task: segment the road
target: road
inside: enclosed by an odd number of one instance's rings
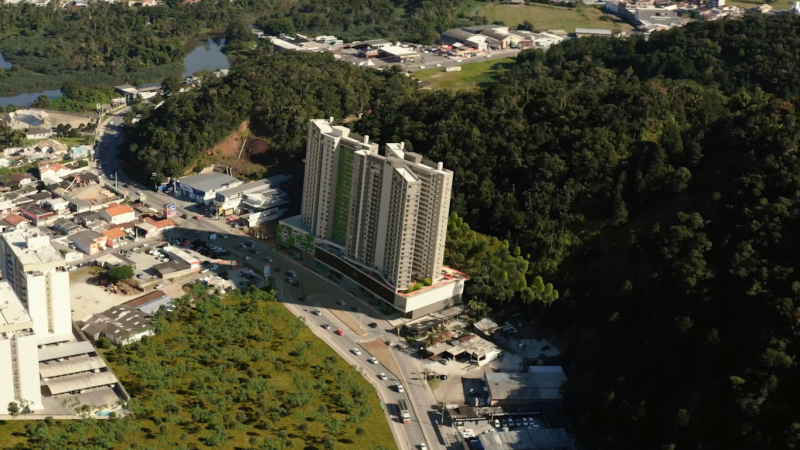
[[[356,300],[351,290],[346,290],[283,253],[230,227],[222,220],[204,219],[185,219],[177,227],[227,235],[228,239],[218,239],[215,244],[232,251],[231,259],[237,258],[241,263],[248,256],[252,258],[249,262],[257,267],[269,263],[276,266],[296,271],[301,282],[300,287],[292,287],[279,276],[274,277],[278,284],[276,288],[279,299],[285,303],[288,309],[307,323],[311,330],[347,361],[360,369],[375,387],[382,402],[386,405],[387,419],[400,449],[416,449],[423,441],[432,450],[445,450],[447,440],[441,436],[437,423],[439,416],[433,394],[419,375],[419,364],[408,349],[400,344],[394,354],[401,372],[401,380],[394,379],[385,367],[367,362],[366,350],[359,358],[349,351],[361,342],[371,341],[377,338],[399,342],[398,336],[386,330],[391,330],[390,325],[361,298]],[[153,188],[139,184],[126,175],[118,163],[118,149],[123,140],[124,115],[128,109],[124,109],[111,116],[98,132],[98,148],[95,158],[102,163],[102,170],[97,170],[111,180],[115,175],[119,183],[126,183],[147,193],[146,204],[160,210],[165,203],[177,203],[179,215],[186,214],[191,217],[196,214],[191,203],[177,199],[167,194],[154,192]],[[363,323],[378,322],[378,327],[374,329],[367,327],[367,336],[357,336],[338,320],[335,315],[321,304],[327,297],[345,299],[350,305],[359,302],[362,313],[347,312]],[[409,405],[412,423],[407,425],[398,422],[397,402],[401,398],[406,398]],[[251,253],[239,247],[241,242],[253,242],[256,253]],[[403,395],[392,388],[399,380],[406,387]],[[333,332],[337,327],[346,330],[345,336],[337,336]],[[386,381],[379,380],[377,375],[382,372],[390,376]],[[302,296],[307,297],[307,303],[301,303],[296,299]],[[309,313],[318,308],[322,314],[318,316]],[[332,330],[321,328],[324,323],[331,324]]]
[[[451,66],[463,66],[464,64],[477,63],[484,61],[515,57],[518,55],[521,50],[515,49],[505,49],[490,52],[492,53],[483,56],[461,59],[459,63],[458,60],[441,57],[430,54],[425,54],[421,56],[419,63],[404,65],[403,70],[410,72],[439,68],[443,68]],[[438,63],[440,66],[436,67]]]

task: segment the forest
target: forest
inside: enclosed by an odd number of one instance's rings
[[[0,421],[1,449],[63,450],[68,448],[134,450],[213,448],[233,448],[263,450],[319,449],[388,450],[396,448],[374,389],[357,371],[342,360],[275,299],[274,292],[254,289],[245,292],[235,291],[222,298],[196,282],[187,295],[177,300],[176,309],[168,314],[156,313],[156,335],[123,347],[115,347],[108,341],[99,344],[111,367],[133,398],[127,405],[132,414],[107,420],[43,421]],[[82,405],[75,405],[76,411],[85,416],[93,412]]]
[[[185,43],[191,36],[210,31],[222,32],[233,23],[256,23],[272,33],[293,32],[316,34],[336,34],[348,40],[380,38],[409,40],[428,43],[433,43],[441,31],[459,25],[481,23],[482,18],[473,18],[457,11],[462,0],[354,0],[331,2],[324,0],[275,1],[241,0],[235,2],[208,0],[182,6],[178,0],[168,0],[154,7],[134,8],[118,2],[91,2],[87,7],[74,11],[63,9],[56,1],[42,7],[29,4],[0,4],[0,52],[13,68],[0,70],[0,95],[60,88],[64,83],[74,82],[89,86],[157,81],[169,75],[181,74]]]
[[[797,401],[800,283],[797,246],[800,241],[800,130],[798,126],[800,18],[788,15],[693,23],[683,28],[653,34],[649,39],[584,39],[568,41],[547,51],[525,50],[497,84],[478,92],[417,91],[412,80],[397,71],[375,72],[339,63],[324,55],[273,55],[263,51],[236,65],[231,76],[192,94],[170,98],[166,105],[144,119],[131,135],[131,159],[170,176],[186,172],[204,159],[203,151],[248,118],[254,134],[267,140],[274,155],[299,171],[307,119],[332,116],[377,142],[399,142],[455,171],[447,261],[477,275],[466,295],[496,310],[520,302],[530,316],[560,339],[566,363],[565,405],[583,449],[783,449],[800,447],[800,408]],[[501,267],[489,276],[480,271],[488,264]],[[211,109],[220,120],[203,122]]]

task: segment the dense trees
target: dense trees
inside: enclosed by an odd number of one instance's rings
[[[178,156],[189,148],[192,162],[201,161],[201,149],[249,118],[255,134],[268,139],[281,158],[297,161],[302,155],[306,120],[313,117],[347,118],[349,126],[379,142],[399,142],[455,171],[447,263],[472,275],[467,298],[476,297],[470,313],[478,318],[511,302],[528,302],[527,312],[561,339],[569,379],[564,398],[582,446],[599,449],[780,449],[800,446],[800,409],[797,405],[797,330],[800,289],[798,252],[800,199],[797,57],[790,51],[800,39],[800,18],[787,15],[779,18],[749,16],[742,20],[698,23],[640,40],[579,39],[548,50],[523,52],[499,84],[479,92],[418,92],[407,78],[392,71],[380,74],[339,64],[318,55],[261,56],[234,68],[231,79],[168,102],[179,121],[153,113],[134,134],[141,144],[132,153],[140,162],[172,175],[190,166]],[[224,126],[204,128],[199,119],[214,104]]]
[[[210,293],[207,288],[195,284],[189,295],[178,300],[174,311],[167,315],[157,315],[157,334],[136,343],[103,352],[133,398],[128,404],[131,415],[109,420],[59,421],[34,421],[24,428],[31,448],[46,450],[61,450],[67,448],[125,449],[148,448],[237,448],[280,450],[294,448],[321,448],[326,445],[344,449],[365,449],[380,443],[387,449],[395,448],[374,390],[357,371],[343,362],[282,305],[276,302],[272,293],[257,289],[246,292],[235,291],[222,298]],[[357,432],[359,428],[369,430],[369,435]],[[76,404],[75,409],[93,411]]]

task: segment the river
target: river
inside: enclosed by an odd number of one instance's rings
[[[182,76],[186,77],[200,70],[215,70],[229,68],[230,66],[227,56],[221,51],[224,44],[224,38],[205,35],[190,39],[184,49],[186,55],[183,61],[185,70]],[[59,98],[63,94],[57,89],[22,94],[0,98],[0,107],[6,107],[11,105],[20,106],[30,106],[38,97],[43,95],[52,98]],[[3,58],[0,53],[0,68],[9,69],[13,66]]]

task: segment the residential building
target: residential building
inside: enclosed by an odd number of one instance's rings
[[[150,217],[146,217],[140,222],[135,223],[135,227],[137,230],[137,235],[141,237],[147,238],[155,236],[174,228],[176,223],[171,219],[166,219],[156,220]]]
[[[31,203],[20,210],[21,214],[35,226],[43,226],[48,225],[56,219],[56,213],[47,210],[35,204]]]
[[[377,145],[341,126],[336,126],[332,120],[312,120],[309,125],[301,216],[281,221],[278,231],[279,242],[313,253],[326,264],[354,266],[366,278],[361,282],[373,284],[372,293],[405,312],[432,312],[459,302],[466,276],[443,267],[444,247],[453,177],[452,171],[444,169],[443,164],[423,160],[422,155],[404,151],[404,144],[386,144],[386,156],[379,156]],[[429,297],[419,296],[413,301],[408,295],[420,287],[422,280],[430,281]],[[339,267],[343,273],[354,273],[353,277],[360,278],[348,267]],[[394,296],[401,292],[401,299]]]
[[[0,191],[5,192],[21,188],[32,185],[36,181],[34,177],[29,174],[20,172],[16,172],[10,174],[0,175]]]
[[[71,235],[80,231],[82,227],[73,221],[62,218],[57,218],[53,225],[53,229],[61,234],[66,235]]]
[[[112,224],[119,224],[134,221],[136,218],[136,213],[129,205],[120,205],[113,203],[109,205],[110,206],[99,213],[99,214],[102,219]]]
[[[12,402],[27,402],[30,411],[42,408],[37,355],[37,338],[32,317],[7,281],[0,281],[0,407],[4,408]]]
[[[76,160],[80,160],[86,158],[91,155],[91,148],[86,146],[80,146],[72,147],[70,150],[70,155],[71,159]]]
[[[27,129],[26,134],[26,139],[32,139],[30,140],[41,139],[46,139],[51,137],[57,134],[53,130],[49,128],[39,127],[32,127]]]
[[[23,230],[27,228],[30,224],[29,220],[17,214],[8,214],[3,220],[7,225],[6,229],[10,231],[13,230]]]
[[[59,213],[68,211],[70,202],[60,197],[55,198],[49,198],[44,200],[40,202],[40,206],[49,211]]]
[[[105,247],[106,238],[102,235],[92,230],[86,230],[72,235],[68,238],[74,245],[76,249],[90,256],[100,253]]]
[[[51,244],[49,236],[36,227],[30,229],[7,232],[0,235],[0,268],[4,278],[11,286],[26,308],[34,323],[34,331],[38,338],[40,344],[45,340],[57,340],[65,335],[68,341],[71,336],[71,317],[69,275],[66,269],[66,263],[60,252]]]
[[[65,166],[61,164],[57,163],[51,163],[43,162],[38,165],[39,169],[40,179],[44,180],[46,178],[63,178],[70,174],[71,170]]]
[[[117,248],[123,245],[128,234],[120,227],[106,230],[101,233],[106,239],[106,246],[110,248]]]
[[[118,345],[124,345],[141,340],[144,336],[151,336],[155,333],[151,323],[153,316],[142,312],[131,306],[123,304],[111,308],[101,313],[95,314],[85,321],[81,329],[91,340],[95,341],[102,337],[106,338]]]
[[[189,176],[177,179],[175,183],[175,193],[179,195],[184,195],[198,203],[209,203],[216,198],[216,192],[236,187],[244,183],[242,181],[224,173],[218,172],[210,172],[201,174]]]

